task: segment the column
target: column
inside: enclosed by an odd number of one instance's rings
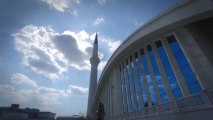
[[[124,104],[121,103],[123,103],[122,94],[122,88],[120,76],[120,71],[118,66],[117,65],[114,69],[114,75],[115,83],[114,87],[115,87],[116,96],[113,97],[117,98],[116,101],[117,104],[118,102],[118,106],[116,106],[116,103],[115,105],[116,107],[115,107],[117,111],[116,110],[116,114],[121,114],[123,111]]]
[[[112,89],[112,77],[113,79],[112,73],[114,72],[110,72],[109,75],[109,118],[112,118],[113,114],[113,106],[112,102],[113,104],[112,99],[113,101],[112,96],[113,98]]]
[[[122,86],[123,90],[122,88],[123,98],[123,106],[124,108],[123,109],[125,113],[128,112],[128,106],[126,105],[128,105],[127,101],[127,97],[126,88],[125,81],[123,73],[124,73],[123,70],[122,64],[121,66],[120,64],[121,69],[120,74],[120,78]]]
[[[132,67],[130,57],[128,58],[129,70],[129,77],[132,89],[133,98],[134,102],[134,105],[135,111],[138,111],[138,104],[136,96],[136,90],[133,76],[132,71]]]
[[[128,81],[127,75],[126,72],[127,74],[125,65],[123,62],[123,66],[124,70],[123,72],[125,83],[125,85],[127,89],[127,101],[128,105],[127,103],[128,107],[128,112],[131,112],[132,110],[132,104],[131,106],[132,102],[131,104],[131,98],[130,87]]]
[[[172,89],[170,85],[165,71],[159,55],[157,51],[157,49],[154,43],[151,43],[151,47],[152,45],[153,52],[155,56],[156,60],[159,70],[160,74],[162,78],[162,81],[166,91],[169,101],[170,101],[174,100],[174,96],[172,92]]]
[[[131,112],[134,111],[134,107],[135,107],[133,103],[134,102],[135,103],[133,98],[133,102],[132,99],[134,89],[133,91],[131,84],[131,80],[128,73],[128,66],[127,68],[128,64],[127,61],[128,63],[128,59],[126,59],[125,64],[126,62],[125,66],[125,70],[127,85],[128,86],[130,93],[130,97],[129,95],[130,99],[130,103],[131,107],[130,105],[131,109]]]
[[[139,50],[138,53],[138,61],[139,59],[140,66],[142,73],[143,80],[146,94],[147,101],[148,105],[152,105],[151,98],[148,86],[147,81],[147,80],[146,76],[144,72],[144,68],[142,62],[142,60],[141,55]]]
[[[199,39],[191,35],[190,31],[184,28],[180,28],[175,31],[175,34],[179,42],[180,46],[182,46],[182,49],[185,54],[186,58],[188,58],[188,61],[192,69],[196,76],[196,77],[202,88],[202,90],[211,90],[213,87],[212,75],[213,69],[211,65],[208,61],[204,54],[195,41],[195,39]],[[196,58],[198,59],[195,59]]]
[[[157,84],[155,76],[153,70],[150,59],[149,55],[147,51],[147,49],[144,49],[145,54],[148,66],[149,72],[150,70],[151,80],[153,84],[154,91],[157,102],[157,104],[160,104],[161,103],[160,94]]]
[[[181,91],[183,95],[183,97],[191,95],[190,94],[190,92],[186,82],[177,63],[175,58],[172,52],[170,47],[169,47],[168,43],[165,38],[162,40],[162,42],[164,47],[167,54],[169,60],[173,69],[175,75],[177,79],[177,81],[180,87]]]
[[[142,95],[142,91],[141,84],[139,78],[137,67],[136,60],[135,61],[135,56],[131,57],[133,58],[133,63],[135,67],[134,68],[135,73],[134,71],[135,75],[135,78],[138,90],[139,100],[141,104],[142,109],[144,106],[144,101]]]

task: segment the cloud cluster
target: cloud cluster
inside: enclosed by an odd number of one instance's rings
[[[102,42],[106,43],[109,48],[109,51],[111,55],[120,45],[121,43],[121,41],[117,40],[118,41],[114,41],[110,39],[103,38],[102,41]]]
[[[88,94],[88,88],[86,88],[74,85],[70,85],[67,89],[63,90],[62,89],[58,89],[47,87],[37,85],[37,83],[33,80],[31,79],[27,76],[23,74],[19,73],[16,73],[12,75],[11,79],[12,85],[1,84],[0,87],[0,98],[7,100],[12,100],[11,102],[25,103],[26,102],[35,102],[43,106],[44,105],[56,104],[60,104],[61,103],[57,100],[61,97],[72,96],[72,95],[79,96],[87,96]],[[22,86],[28,85],[32,85],[35,87],[26,89],[23,88],[21,89],[16,88],[18,84],[19,86],[22,82]],[[20,79],[23,78],[23,80]]]
[[[72,10],[74,11],[70,11],[70,14],[76,17],[78,17],[78,15],[77,10]]]
[[[58,63],[61,61],[64,61],[60,58],[64,56],[63,55],[55,49],[55,45],[54,45],[52,40],[57,33],[55,33],[50,27],[44,28],[46,27],[38,27],[31,25],[23,27],[18,33],[13,34],[14,39],[15,43],[15,48],[18,52],[22,54],[22,63],[33,71],[48,78],[53,80],[61,78],[60,77],[60,75],[67,70],[67,67]]]
[[[19,30],[17,33],[11,34],[14,38],[15,44],[15,48],[22,56],[22,63],[31,70],[36,73],[52,80],[60,79],[63,75],[63,73],[67,71],[70,66],[79,70],[90,70],[90,64],[89,60],[91,56],[93,42],[95,33],[90,34],[83,30],[77,33],[72,31],[65,31],[62,33],[55,32],[50,26],[46,27],[40,26],[28,25]],[[121,42],[114,40],[100,37],[99,41],[100,49],[101,49],[103,44],[106,48],[106,49],[99,51],[99,57],[101,58],[101,62],[99,66],[99,70],[102,70],[108,59],[108,56],[106,59],[105,55],[107,56],[111,55],[114,50],[119,46]]]
[[[70,95],[71,94],[79,96],[83,96],[88,95],[88,90],[89,92],[88,88],[85,88],[74,85],[70,85],[67,91]]]
[[[91,40],[88,40],[89,36],[85,31],[81,31],[77,33],[70,31],[66,31],[63,33],[58,33],[54,31],[51,27],[41,27],[30,25],[23,28],[17,33],[13,34],[13,35],[15,42],[15,48],[18,52],[22,54],[23,58],[22,63],[36,73],[46,77],[53,80],[59,79],[66,70],[70,66],[80,70],[86,69],[90,69],[89,59],[91,55],[90,50],[91,52],[92,47]]]
[[[104,23],[104,18],[100,17],[96,18],[96,19],[93,23],[93,25],[96,25],[94,26]]]
[[[35,81],[29,78],[29,77],[19,73],[16,73],[12,75],[11,80],[13,84],[20,85],[24,85],[22,84],[27,85],[28,85],[32,87],[38,87],[38,86]]]
[[[55,9],[61,12],[62,12],[66,11],[64,10],[70,7],[71,5],[75,3],[75,4],[79,4],[80,2],[80,0],[39,0],[49,5],[50,7]]]
[[[106,4],[106,0],[97,0],[98,4],[100,4],[102,6]]]

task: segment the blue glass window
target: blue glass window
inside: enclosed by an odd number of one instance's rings
[[[136,81],[135,73],[134,66],[135,68],[133,61],[132,60],[132,56],[130,56],[130,62],[132,69],[132,76],[135,88],[136,95],[137,103],[138,110],[141,110],[141,106],[139,98],[138,89],[138,87]]]
[[[176,98],[181,98],[182,96],[182,94],[178,84],[172,68],[169,61],[163,46],[160,40],[156,42],[157,50],[159,54],[164,68],[169,82],[172,89],[173,94],[175,97]]]
[[[153,86],[150,73],[146,59],[145,53],[144,53],[143,49],[140,50],[141,54],[141,57],[142,63],[144,67],[144,70],[146,77],[149,90],[151,99],[153,104],[156,103],[156,100]]]
[[[201,90],[200,84],[198,82],[188,62],[185,56],[178,43],[173,35],[168,37],[167,38],[168,42],[175,57],[178,64],[185,79],[191,93],[192,94],[199,93]]]
[[[140,84],[142,91],[142,96],[144,103],[140,103],[143,104],[144,107],[146,102],[147,104],[147,99],[144,85],[142,73],[140,66],[139,59],[138,60],[138,55],[139,54],[135,53],[135,57],[136,65],[138,71],[139,81],[140,79]]]
[[[154,73],[157,83],[160,94],[160,96],[163,103],[168,102],[168,97],[166,93],[166,91],[163,84],[161,75],[160,74],[157,64],[154,54],[152,50],[151,45],[148,45],[147,48],[151,63],[151,64],[153,68]]]
[[[126,58],[126,63],[127,67],[126,65],[127,71],[126,70],[127,76],[127,78],[130,89],[131,105],[133,112],[135,110],[134,105],[133,91],[133,87],[132,89],[133,84],[132,86],[130,79],[131,81],[130,77],[130,73],[128,72],[130,72],[130,68],[128,67],[130,67],[128,63],[128,61]]]

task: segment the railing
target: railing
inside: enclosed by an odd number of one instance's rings
[[[145,107],[144,110],[145,116],[148,116],[157,115],[157,108],[156,107],[158,106],[152,106],[150,107]]]
[[[177,109],[174,101],[165,103],[159,105],[158,108],[159,114],[162,114],[173,113],[177,111]]]
[[[150,117],[163,114],[172,114],[176,113],[194,111],[208,109],[213,108],[213,90],[206,92],[202,92],[197,94],[182,98],[172,101],[154,106],[146,107],[141,111],[124,113],[114,116],[110,119],[115,120],[133,120],[137,118],[141,118]]]
[[[191,96],[180,99],[177,100],[177,106],[180,111],[181,112],[194,111],[203,109],[211,107],[210,101],[209,100],[207,96],[208,95],[204,93],[201,93]]]
[[[213,90],[209,90],[211,91],[207,92],[207,96],[208,96],[210,102],[213,104]]]

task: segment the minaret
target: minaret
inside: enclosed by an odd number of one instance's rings
[[[92,114],[91,110],[92,104],[95,94],[97,86],[97,68],[100,61],[99,57],[98,56],[98,41],[97,32],[96,34],[93,48],[93,52],[92,56],[90,60],[91,66],[90,80],[89,87],[89,94],[88,99],[87,114],[87,120],[91,120],[92,118]]]

